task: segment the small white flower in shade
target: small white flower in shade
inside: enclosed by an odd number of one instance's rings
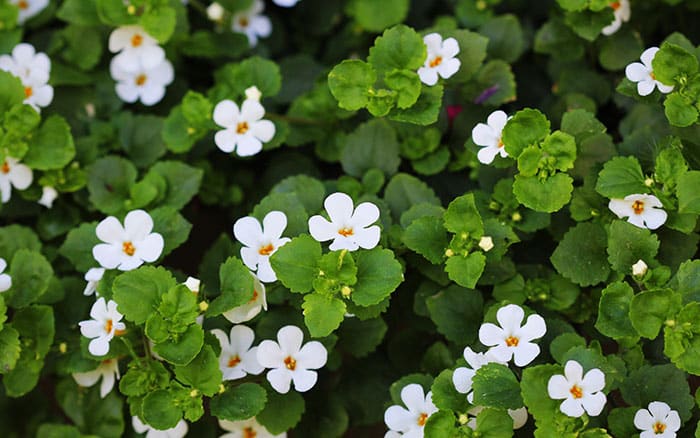
[[[246,420],[238,421],[218,420],[220,427],[230,433],[222,435],[218,438],[286,438],[287,436],[286,431],[278,435],[273,435],[253,417]]]
[[[524,311],[519,305],[509,304],[499,309],[496,316],[501,328],[491,323],[483,323],[479,330],[479,339],[485,345],[491,347],[488,353],[501,362],[508,362],[512,357],[517,366],[522,367],[532,362],[540,352],[539,346],[530,341],[543,337],[546,332],[546,325],[544,319],[535,313],[529,316],[526,323],[521,327],[524,316]]]
[[[232,19],[232,30],[238,33],[242,33],[246,35],[249,41],[250,46],[253,47],[257,45],[259,37],[266,38],[272,33],[272,26],[268,17],[262,14],[264,8],[264,4],[262,0],[255,0],[250,8],[244,11],[239,12],[234,15]]]
[[[659,199],[653,195],[641,194],[631,194],[622,199],[611,199],[608,206],[610,210],[620,218],[627,217],[628,222],[638,227],[654,230],[658,228],[664,224],[667,218],[667,213],[662,209],[663,205]]]
[[[7,263],[4,258],[0,258],[0,292],[4,292],[10,289],[12,285],[12,280],[10,276],[4,272],[7,267]]]
[[[116,310],[118,304],[114,301],[110,300],[106,303],[104,298],[100,297],[93,305],[90,312],[91,320],[81,321],[79,323],[81,334],[86,337],[92,339],[88,345],[88,349],[91,354],[95,356],[103,356],[109,352],[109,345],[114,336],[123,334],[126,327],[124,323],[120,321],[124,316]]]
[[[25,98],[24,103],[31,105],[35,110],[39,111],[40,107],[45,107],[49,105],[53,98],[53,87],[47,84],[50,75],[51,63],[47,55],[43,53],[36,53],[35,49],[31,44],[25,43],[20,43],[13,48],[12,55],[0,55],[0,69],[9,72],[20,79],[24,87]]]
[[[121,70],[133,72],[143,69],[150,70],[160,65],[165,59],[165,52],[158,44],[157,40],[152,37],[139,25],[128,25],[117,28],[110,34],[108,44],[109,50],[113,53],[120,53],[113,58],[113,63],[116,63]]]
[[[634,423],[635,427],[641,430],[640,438],[672,438],[676,437],[676,433],[680,428],[682,424],[678,412],[674,410],[666,403],[658,401],[654,401],[648,404],[648,409],[641,409],[636,412],[634,419]]]
[[[647,265],[644,261],[640,259],[636,263],[632,265],[632,272],[633,276],[638,277],[643,277],[646,273],[648,269]]]
[[[50,0],[9,0],[9,3],[13,4],[17,6],[19,10],[17,23],[22,24],[29,19],[36,15],[48,6]]]
[[[194,293],[199,293],[201,282],[199,279],[189,276],[183,284],[190,290]]]
[[[436,84],[438,80],[438,75],[444,79],[451,77],[459,70],[461,63],[456,57],[460,50],[457,40],[453,38],[448,38],[443,41],[442,37],[437,33],[432,33],[425,36],[423,40],[427,48],[427,57],[425,61],[424,66],[419,68],[417,72],[422,82],[427,85],[431,86]]]
[[[220,22],[223,18],[225,14],[225,10],[218,2],[213,2],[208,6],[206,10],[207,16],[211,21]]]
[[[600,414],[606,402],[606,396],[602,391],[605,385],[605,376],[603,372],[596,368],[589,370],[584,376],[582,366],[574,360],[570,360],[565,364],[564,375],[554,375],[550,377],[547,387],[549,397],[553,399],[565,399],[560,406],[561,412],[571,417],[579,417],[586,413],[591,416],[596,416]]]
[[[631,15],[631,11],[630,7],[629,0],[621,0],[610,3],[610,7],[614,10],[614,20],[608,26],[604,27],[601,31],[602,34],[608,36],[613,34],[619,30],[623,22],[628,22]]]
[[[490,251],[494,247],[494,243],[492,237],[490,236],[482,236],[478,244],[479,247],[486,252]]]
[[[80,372],[72,373],[72,376],[78,385],[85,387],[91,387],[102,377],[102,381],[100,387],[100,397],[103,398],[113,389],[115,383],[120,377],[117,358],[103,360],[95,370],[84,372]]]
[[[257,360],[257,347],[251,347],[255,336],[253,330],[246,326],[242,325],[236,325],[231,328],[230,337],[222,330],[216,328],[210,331],[218,340],[221,348],[221,353],[219,359],[219,367],[222,372],[224,381],[229,380],[234,380],[243,378],[248,374],[258,375],[264,371],[264,367],[259,364]]]
[[[669,93],[674,89],[674,85],[667,85],[656,80],[652,66],[652,62],[659,49],[658,47],[652,47],[645,50],[642,54],[640,58],[642,62],[635,62],[628,65],[625,70],[626,77],[631,81],[637,83],[637,90],[639,95],[646,96],[652,93],[657,86],[661,93]]]
[[[116,268],[123,271],[132,270],[140,266],[145,262],[153,262],[161,255],[164,245],[163,237],[158,233],[152,233],[153,221],[150,215],[142,210],[135,210],[128,213],[125,218],[123,227],[116,217],[110,216],[99,223],[96,229],[97,238],[106,243],[97,244],[92,251],[94,258],[103,267],[109,269]]]
[[[132,426],[135,432],[141,434],[146,433],[145,438],[181,438],[185,437],[188,431],[188,424],[183,418],[172,429],[162,430],[155,429],[143,423],[137,416],[132,416]]]
[[[346,249],[353,252],[359,248],[372,249],[378,244],[380,237],[380,228],[376,225],[371,225],[379,219],[380,212],[377,206],[370,202],[363,202],[355,208],[351,197],[341,192],[337,192],[330,195],[325,199],[324,206],[328,214],[330,221],[319,215],[312,216],[308,221],[309,231],[313,238],[320,242],[333,240],[329,247],[332,251]]]
[[[282,211],[270,211],[263,219],[262,228],[260,223],[256,218],[249,216],[238,219],[233,226],[234,237],[244,245],[241,249],[241,257],[246,266],[253,271],[257,271],[257,277],[263,282],[267,283],[276,281],[277,277],[270,264],[269,257],[291,239],[281,236],[287,225],[287,217]]]
[[[87,283],[85,288],[83,294],[87,296],[91,295],[96,292],[97,285],[102,278],[105,272],[105,268],[92,268],[87,271],[84,278]]]
[[[261,91],[256,87],[258,86],[252,86],[248,88],[247,88],[244,93],[245,93],[246,99],[252,99],[250,100],[260,101],[262,95]]]
[[[509,118],[505,112],[498,110],[493,112],[488,116],[486,124],[480,123],[475,126],[472,131],[472,139],[475,144],[482,147],[477,154],[478,161],[484,164],[488,164],[492,163],[496,156],[499,155],[504,158],[508,156],[502,141],[502,131],[506,124]]]
[[[110,73],[112,77],[117,83],[115,87],[116,93],[121,100],[128,103],[132,103],[139,101],[144,105],[151,106],[159,102],[164,97],[166,87],[174,80],[174,71],[172,65],[167,59],[163,59],[161,63],[153,67],[148,68],[140,66],[133,70],[126,70],[122,69],[115,56],[110,64]]]
[[[213,116],[215,123],[224,128],[216,133],[214,139],[218,148],[227,153],[235,152],[242,157],[254,155],[262,150],[262,144],[271,140],[275,134],[275,125],[271,121],[262,119],[265,113],[264,107],[255,99],[246,99],[240,109],[236,103],[230,100],[224,100],[218,103],[214,109]]]
[[[20,164],[18,160],[8,156],[0,166],[0,199],[2,203],[7,203],[11,197],[12,187],[19,190],[25,190],[30,186],[33,180],[33,172],[27,165]]]
[[[389,429],[395,432],[399,432],[406,436],[413,438],[419,438],[423,437],[423,429],[429,417],[438,410],[432,401],[432,391],[425,394],[421,385],[413,383],[405,386],[401,391],[401,399],[406,407],[398,405],[392,405],[385,411],[384,420]]]
[[[472,382],[477,370],[488,363],[504,363],[499,361],[492,355],[488,352],[484,353],[475,353],[470,347],[466,347],[463,353],[465,359],[471,368],[463,367],[456,368],[453,374],[453,383],[457,391],[464,394],[467,394],[467,399],[469,403],[473,403]]]
[[[41,205],[45,206],[47,208],[52,208],[53,202],[58,197],[58,192],[53,187],[49,186],[44,186],[42,189],[42,196],[37,202]]]
[[[251,274],[254,279],[254,285],[253,296],[247,303],[227,311],[222,314],[226,319],[235,324],[236,324],[248,321],[258,315],[262,309],[267,310],[266,295],[264,286],[255,275]]]
[[[293,380],[295,390],[299,392],[306,392],[314,386],[317,380],[317,372],[313,370],[323,367],[327,360],[327,350],[319,341],[311,341],[302,346],[303,338],[303,331],[296,326],[288,325],[280,329],[277,334],[277,342],[270,340],[263,340],[258,347],[257,356],[258,361],[264,368],[271,368],[266,376],[273,389],[280,393],[287,393]]]
[[[273,3],[281,7],[292,7],[296,5],[300,0],[273,0]]]

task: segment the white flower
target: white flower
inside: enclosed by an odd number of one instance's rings
[[[664,224],[667,218],[667,213],[662,209],[663,205],[659,199],[653,195],[641,194],[631,194],[622,199],[611,199],[608,206],[610,210],[620,218],[628,217],[627,221],[632,224],[638,227],[654,230]]]
[[[604,27],[601,31],[602,34],[608,36],[613,34],[619,30],[623,22],[628,22],[630,18],[631,12],[629,0],[620,0],[618,1],[614,1],[609,5],[614,11],[614,20],[608,26]]]
[[[659,49],[658,47],[652,47],[645,50],[640,57],[642,63],[636,62],[629,64],[626,68],[625,73],[627,78],[631,81],[637,83],[637,90],[640,96],[646,96],[652,93],[656,86],[661,93],[670,93],[674,87],[673,85],[667,85],[657,81],[653,72],[652,62]]]
[[[296,5],[300,0],[273,0],[273,3],[281,7],[292,7]]]
[[[218,22],[222,20],[225,14],[225,10],[218,2],[212,2],[206,9],[207,17],[212,21]]]
[[[565,365],[564,375],[554,375],[549,379],[547,388],[549,397],[553,399],[565,399],[560,406],[560,411],[571,417],[581,417],[585,411],[589,416],[596,416],[600,414],[606,402],[606,396],[601,392],[605,385],[605,377],[603,372],[596,368],[589,370],[584,377],[582,366],[574,360],[569,360]]]
[[[252,216],[243,217],[237,220],[234,225],[233,230],[236,239],[244,245],[241,249],[241,257],[246,266],[253,271],[257,271],[257,275],[260,281],[268,283],[276,281],[277,277],[270,264],[269,257],[280,247],[289,242],[289,238],[281,237],[287,225],[286,215],[280,211],[271,211],[263,218],[262,229],[260,222]]]
[[[671,409],[669,405],[663,402],[655,401],[648,404],[648,410],[643,408],[637,411],[634,418],[634,423],[635,427],[641,430],[640,438],[672,438],[676,437],[676,432],[681,428],[681,420],[677,411]]]
[[[539,346],[530,341],[542,337],[546,332],[546,325],[544,319],[535,313],[529,316],[525,325],[521,326],[524,316],[524,311],[519,305],[511,304],[500,308],[497,312],[497,319],[501,327],[491,323],[483,323],[479,330],[479,339],[484,345],[493,347],[488,352],[499,361],[508,362],[512,357],[517,366],[522,367],[530,363],[540,352]]]
[[[323,203],[331,222],[319,215],[315,215],[308,220],[309,231],[313,238],[320,242],[333,240],[329,247],[332,251],[346,249],[354,252],[360,247],[366,249],[372,249],[378,244],[380,237],[380,228],[376,225],[371,225],[379,219],[380,212],[377,206],[370,202],[363,202],[354,209],[352,198],[345,193],[337,192],[328,196]]]
[[[257,360],[257,351],[258,347],[251,347],[255,336],[253,330],[246,326],[242,325],[236,325],[231,328],[230,335],[230,339],[223,330],[215,329],[210,331],[218,340],[221,347],[221,354],[219,358],[219,367],[222,372],[224,381],[239,379],[244,377],[248,374],[258,375],[264,371],[264,367],[259,364]]]
[[[277,342],[266,340],[262,341],[258,347],[257,356],[258,361],[263,367],[271,369],[266,376],[272,387],[279,393],[285,393],[289,391],[291,382],[293,381],[295,390],[299,392],[306,392],[314,386],[317,380],[317,371],[311,371],[325,366],[327,359],[327,350],[319,341],[310,341],[302,347],[303,333],[301,329],[295,326],[289,325],[280,329],[277,334]]]
[[[215,123],[224,128],[216,133],[214,139],[218,148],[224,152],[230,153],[235,150],[238,155],[242,157],[254,155],[262,150],[262,143],[271,141],[275,134],[275,125],[271,121],[262,119],[265,112],[264,107],[255,99],[246,99],[240,109],[236,103],[227,99],[218,103],[214,109],[213,116]]]
[[[135,210],[128,213],[124,218],[124,228],[116,217],[110,216],[99,223],[96,229],[97,238],[106,243],[97,244],[92,251],[94,257],[101,266],[108,269],[116,268],[123,271],[131,270],[140,266],[145,262],[153,262],[161,255],[164,245],[163,237],[158,233],[152,233],[153,223],[151,216],[143,210]]]
[[[453,383],[457,391],[464,394],[467,394],[467,399],[469,403],[473,403],[472,382],[477,370],[488,363],[500,363],[504,364],[504,362],[498,361],[490,352],[482,353],[475,353],[470,347],[466,347],[463,353],[464,358],[471,367],[472,368],[462,367],[456,368],[453,374]]]
[[[110,62],[110,73],[112,77],[117,83],[115,87],[116,94],[123,102],[133,103],[140,100],[143,105],[150,106],[159,102],[165,96],[165,88],[174,80],[174,71],[172,65],[167,59],[163,59],[161,63],[153,67],[148,68],[140,66],[133,70],[128,70],[122,69],[116,57]]]
[[[448,38],[443,41],[442,37],[437,33],[432,33],[425,36],[423,40],[427,48],[427,57],[425,61],[424,66],[419,68],[417,72],[422,82],[427,85],[431,86],[436,84],[438,80],[438,75],[445,79],[449,78],[459,70],[461,63],[455,56],[459,53],[460,49],[457,40],[453,38]]]
[[[31,184],[33,180],[33,172],[27,165],[19,164],[19,160],[7,156],[0,167],[0,199],[2,203],[7,203],[10,199],[13,185],[16,189],[21,190],[27,189]]]
[[[84,372],[80,372],[72,373],[72,376],[78,385],[85,387],[92,387],[101,377],[102,381],[100,387],[100,397],[103,398],[113,389],[115,383],[120,377],[117,358],[103,360],[95,370]]]
[[[632,265],[632,272],[633,276],[638,277],[643,277],[646,273],[648,269],[647,265],[644,261],[640,259],[636,263]]]
[[[494,243],[492,237],[490,236],[482,236],[478,244],[479,247],[486,252],[490,251],[494,247]]]
[[[0,55],[0,69],[8,72],[19,78],[24,86],[25,98],[24,103],[31,105],[35,110],[39,111],[39,108],[48,106],[51,102],[53,98],[53,87],[47,84],[50,75],[51,63],[47,55],[43,53],[36,53],[35,49],[31,44],[25,43],[20,43],[13,48],[12,55]]]
[[[58,197],[58,192],[53,187],[49,186],[43,186],[42,191],[42,196],[37,202],[41,205],[45,206],[47,208],[52,208],[53,202]]]
[[[128,25],[117,28],[110,34],[108,43],[109,49],[112,53],[120,53],[114,57],[112,63],[118,65],[119,69],[123,71],[134,72],[141,70],[151,70],[160,65],[165,59],[165,53],[156,40],[152,37],[139,25]]]
[[[502,131],[509,118],[504,111],[498,110],[493,112],[488,116],[486,124],[480,123],[475,126],[472,131],[472,138],[475,144],[482,147],[477,154],[478,161],[484,164],[488,164],[492,163],[496,156],[499,155],[504,158],[508,156],[502,141]]]
[[[88,345],[88,349],[91,354],[95,356],[103,356],[109,352],[109,343],[115,335],[119,335],[123,333],[126,327],[124,323],[120,321],[124,316],[116,310],[117,306],[116,302],[111,300],[106,303],[104,298],[100,297],[93,305],[90,312],[91,320],[81,321],[79,323],[81,334],[86,337],[92,339]]]
[[[172,429],[162,430],[155,429],[141,422],[141,420],[136,416],[132,416],[132,426],[135,432],[141,434],[146,433],[146,438],[182,438],[188,433],[188,426],[186,421],[182,418]]]
[[[257,45],[258,37],[266,37],[270,35],[272,31],[272,26],[268,17],[261,14],[264,9],[264,4],[262,0],[255,0],[248,10],[242,11],[235,14],[232,19],[232,30],[238,33],[242,33],[246,35],[249,41],[250,46],[253,47]]]
[[[96,292],[97,285],[102,278],[105,272],[105,268],[90,268],[85,275],[84,278],[87,283],[85,288],[83,294],[87,296],[91,295]]]
[[[17,6],[19,10],[17,23],[22,24],[29,19],[36,15],[49,5],[49,0],[9,0],[9,3],[13,4]]]
[[[263,309],[267,310],[266,295],[264,286],[255,275],[252,274],[254,279],[254,285],[253,296],[249,302],[247,303],[227,311],[222,314],[226,319],[235,324],[245,322],[253,318],[259,314],[262,308]]]
[[[245,93],[246,99],[252,99],[250,100],[260,101],[262,95],[261,91],[256,87],[258,86],[251,86],[246,89],[244,93]]]
[[[385,411],[384,420],[390,431],[400,432],[405,436],[413,438],[423,438],[423,429],[429,417],[438,410],[432,401],[432,394],[430,391],[425,396],[422,386],[414,383],[405,386],[401,391],[401,399],[406,408],[399,405],[392,405]]]
[[[220,436],[219,438],[286,438],[287,434],[284,432],[278,435],[273,435],[253,417],[246,420],[238,421],[218,420],[220,427],[225,430],[231,432]]]
[[[12,280],[10,275],[3,273],[7,267],[7,263],[4,258],[0,258],[0,292],[4,292],[10,289],[12,285]]]

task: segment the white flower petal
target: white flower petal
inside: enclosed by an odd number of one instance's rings
[[[560,406],[560,411],[568,416],[573,417],[580,417],[583,415],[584,411],[581,401],[573,398],[568,398],[564,400]]]
[[[31,184],[33,179],[33,175],[32,171],[28,166],[21,164],[16,163],[12,166],[8,177],[13,186],[19,190],[24,190],[28,188]]]
[[[99,244],[93,247],[92,252],[94,259],[104,268],[109,269],[113,269],[121,264],[126,256],[120,248],[111,244]]]
[[[305,392],[309,390],[316,384],[318,377],[317,371],[313,371],[304,369],[298,369],[290,374],[292,374],[292,379],[294,383],[295,390],[298,392]]]
[[[327,361],[327,350],[319,341],[311,341],[304,345],[295,356],[294,356],[297,362],[297,366],[308,369],[318,369],[323,367]]]
[[[566,398],[570,396],[570,385],[568,380],[562,375],[557,374],[550,377],[547,387],[548,394],[550,398],[555,399],[562,399]]]
[[[594,394],[587,394],[581,399],[581,403],[583,407],[589,416],[598,416],[602,411],[606,403],[606,396],[602,392],[598,392]]]
[[[238,137],[238,146],[235,152],[241,157],[245,157],[254,155],[260,152],[263,147],[261,141],[253,136],[250,131],[245,134]]]
[[[276,130],[274,123],[268,120],[262,120],[250,124],[250,131],[253,136],[257,138],[262,142],[268,142],[274,137]]]
[[[466,394],[470,392],[472,388],[472,381],[475,374],[475,370],[464,367],[460,367],[454,370],[452,379],[455,387],[457,391],[461,393]]]
[[[540,347],[536,344],[528,342],[522,342],[518,346],[513,348],[513,353],[514,361],[515,365],[519,367],[523,367],[527,365],[535,359],[539,355],[540,351]]]
[[[505,336],[503,329],[491,323],[485,323],[480,326],[479,332],[479,339],[482,344],[486,346],[494,346],[504,342]]]
[[[650,95],[653,91],[655,87],[655,82],[652,80],[643,80],[639,82],[638,82],[637,86],[638,94],[641,96],[645,96]]]
[[[275,391],[282,393],[287,393],[290,389],[292,378],[291,372],[284,368],[275,368],[268,371],[266,377],[269,382]]]
[[[230,100],[223,100],[216,105],[213,112],[213,121],[222,127],[235,129],[240,119],[239,109],[236,103]]]
[[[642,63],[650,69],[652,68],[652,62],[656,54],[659,50],[659,48],[657,47],[650,47],[643,52],[640,57]]]
[[[354,235],[354,242],[360,247],[364,249],[371,249],[377,246],[380,239],[380,229],[377,225],[364,229],[356,229]]]
[[[310,218],[308,222],[309,231],[312,237],[316,240],[320,242],[324,242],[333,239],[337,236],[337,230],[335,226],[330,222],[323,217],[319,215],[315,215]]]
[[[489,147],[484,147],[480,149],[477,153],[477,158],[480,163],[485,164],[491,164],[495,158],[499,153],[502,149],[495,147],[487,146]]]
[[[157,260],[162,253],[164,246],[164,241],[162,236],[158,233],[152,233],[138,243],[134,256],[148,262],[153,262]]]
[[[384,421],[389,428],[396,431],[404,432],[409,430],[413,427],[415,420],[413,414],[401,406],[393,405],[386,410],[384,416]]]
[[[257,358],[259,363],[266,368],[276,368],[284,365],[283,361],[286,357],[286,352],[283,352],[280,347],[276,342],[269,340],[264,340],[258,345]]]
[[[417,72],[422,83],[423,83],[429,86],[432,86],[436,84],[438,80],[438,74],[436,69],[432,68],[420,67]]]
[[[367,227],[375,222],[379,219],[380,215],[380,211],[378,207],[374,204],[370,202],[363,202],[357,206],[352,214],[351,221],[353,227]]]
[[[262,227],[264,236],[271,240],[279,239],[282,235],[287,226],[287,217],[283,212],[279,211],[270,211],[263,219],[263,227]]]
[[[7,274],[0,274],[0,292],[2,292],[6,291],[10,289],[12,285],[12,281],[11,277]]]
[[[634,417],[634,423],[635,427],[641,430],[651,430],[653,427],[656,420],[654,418],[647,409],[642,408],[637,411]]]

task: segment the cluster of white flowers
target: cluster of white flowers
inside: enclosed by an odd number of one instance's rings
[[[609,36],[617,32],[620,28],[623,22],[629,22],[631,14],[631,10],[629,0],[617,0],[610,3],[610,6],[613,10],[614,14],[614,18],[612,22],[601,30],[601,33],[604,35]]]
[[[658,47],[652,47],[645,50],[642,54],[640,58],[642,62],[635,62],[628,65],[625,70],[626,77],[631,81],[637,83],[637,91],[640,96],[646,96],[652,93],[656,87],[660,92],[666,94],[672,92],[675,86],[665,84],[657,80],[654,74],[652,64],[654,58],[659,49]]]
[[[477,154],[478,161],[484,164],[491,164],[497,155],[506,158],[508,154],[505,149],[502,140],[502,131],[506,124],[509,118],[506,113],[500,110],[496,110],[489,115],[486,124],[482,123],[478,123],[472,130],[472,138],[475,144],[482,147]]]
[[[31,44],[25,43],[20,43],[13,48],[11,55],[0,55],[0,69],[8,72],[20,79],[24,87],[24,92],[25,96],[24,103],[30,105],[39,113],[40,108],[48,106],[53,99],[53,87],[48,84],[51,68],[51,62],[47,55],[43,53],[37,53],[35,49]]]
[[[259,423],[255,417],[250,418],[250,419],[238,421],[218,420],[219,426],[226,431],[231,432],[220,436],[219,438],[286,438],[287,436],[286,432],[276,435],[271,434],[264,426]]]
[[[0,166],[0,203],[8,203],[11,197],[12,188],[23,190],[27,189],[31,184],[33,180],[33,173],[31,169],[14,158],[7,156]]]
[[[12,285],[12,280],[10,275],[5,273],[4,272],[7,267],[7,263],[4,258],[0,258],[0,293],[6,291],[10,289]]]
[[[398,405],[392,405],[385,411],[384,420],[389,429],[383,438],[398,438],[403,436],[414,438],[422,438],[424,435],[424,427],[429,417],[438,410],[432,401],[432,391],[424,395],[424,390],[420,384],[409,384],[402,388],[400,395],[402,401],[406,407]]]
[[[17,6],[19,11],[18,12],[18,23],[22,24],[31,18],[38,14],[49,5],[49,0],[9,0],[9,3]]]
[[[666,221],[668,214],[662,209],[663,205],[659,199],[654,195],[642,194],[632,194],[620,199],[614,198],[609,201],[608,208],[620,218],[627,218],[628,222],[638,227],[654,230],[662,226]]]
[[[424,36],[423,40],[427,49],[427,56],[423,66],[419,68],[417,72],[422,83],[431,86],[436,84],[438,80],[438,76],[447,79],[452,76],[459,70],[461,63],[456,57],[460,50],[457,40],[451,37],[443,40],[441,35],[437,33],[432,33]]]
[[[245,157],[255,155],[261,151],[265,142],[269,142],[274,136],[276,131],[274,123],[263,119],[265,110],[260,101],[261,93],[254,85],[245,91],[246,98],[240,108],[236,103],[228,99],[219,102],[215,107],[213,113],[213,121],[224,129],[215,133],[215,143],[220,150],[227,153],[231,153],[235,151],[238,156]]]
[[[174,80],[174,72],[172,64],[165,57],[165,53],[154,38],[147,34],[141,26],[135,25],[130,25],[117,28],[110,34],[108,46],[111,53],[118,53],[112,60],[110,64],[110,74],[117,83],[115,89],[119,98],[125,102],[132,103],[140,100],[143,105],[150,106],[159,102],[165,96],[165,88]]]

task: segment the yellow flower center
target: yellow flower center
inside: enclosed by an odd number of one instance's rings
[[[434,68],[438,66],[442,63],[443,58],[440,56],[436,56],[436,57],[432,59],[429,63],[430,68]]]
[[[24,88],[25,98],[28,98],[32,96],[33,94],[33,88],[29,86]]]
[[[286,368],[292,371],[294,371],[296,367],[296,360],[290,356],[289,356],[284,359],[284,363]]]
[[[106,333],[111,333],[113,328],[113,321],[112,319],[108,319],[105,323],[104,328]]]
[[[142,36],[139,34],[134,34],[131,39],[131,43],[132,47],[139,47],[143,42],[143,36]]]
[[[659,422],[656,422],[653,426],[652,431],[653,429],[654,434],[663,434],[667,426],[663,423]]]
[[[639,215],[643,213],[644,209],[644,203],[645,202],[638,200],[632,204],[632,208],[635,214]]]
[[[132,243],[133,242],[128,241],[123,243],[123,252],[129,256],[133,256],[135,252],[135,248]]]
[[[275,249],[273,245],[272,244],[268,244],[265,246],[263,246],[259,248],[259,254],[265,256],[269,256],[274,250]]]
[[[498,139],[497,148],[499,148],[499,149],[504,147],[504,144],[501,138]]]
[[[5,160],[0,168],[0,171],[4,174],[8,174],[10,171],[10,167],[6,160]]]
[[[135,78],[135,82],[137,86],[143,86],[145,83],[147,79],[147,76],[144,74],[140,74]]]
[[[239,18],[238,22],[240,26],[240,27],[244,28],[248,27],[249,23],[248,17],[242,17],[240,18]]]
[[[610,4],[610,7],[615,10],[619,9],[621,5],[619,1],[615,1]]]
[[[421,413],[418,418],[417,423],[419,426],[423,427],[427,421],[428,417],[428,414],[424,413]]]
[[[505,341],[507,346],[510,347],[517,347],[519,343],[519,338],[513,336],[509,336]]]
[[[243,429],[243,438],[256,438],[257,434],[257,432],[251,427],[247,427]]]
[[[573,385],[569,391],[575,399],[580,399],[583,397],[583,393],[582,388],[581,388],[577,385]]]
[[[255,302],[258,297],[258,292],[255,290],[253,290],[253,297],[249,300],[248,304],[249,303]]]
[[[344,227],[338,230],[338,234],[342,235],[344,237],[352,236],[354,233],[353,228]]]
[[[28,1],[24,0],[20,0],[17,4],[18,8],[22,10],[26,10],[29,6],[29,5]]]
[[[245,134],[249,129],[247,122],[241,122],[237,124],[236,132],[241,135]]]
[[[241,361],[240,357],[237,355],[233,356],[231,356],[228,361],[227,366],[231,368],[234,367],[240,363]]]

